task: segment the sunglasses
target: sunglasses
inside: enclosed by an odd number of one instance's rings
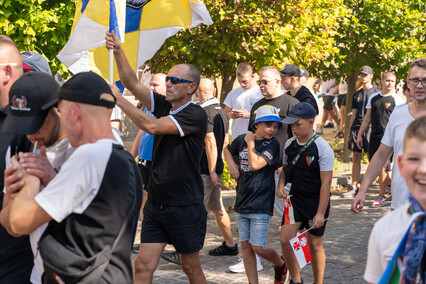
[[[257,83],[259,85],[264,84],[262,85],[266,85],[270,82],[275,80],[268,80],[270,81],[266,80],[258,80]]]
[[[170,76],[166,76],[166,82],[168,82],[170,80],[171,83],[174,84],[189,83],[193,83],[193,82],[188,80],[177,77]]]

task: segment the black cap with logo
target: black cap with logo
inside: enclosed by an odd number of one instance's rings
[[[38,131],[43,124],[50,108],[56,104],[58,96],[59,86],[57,82],[50,76],[44,73],[38,72],[31,72],[23,75],[18,79],[14,83],[9,91],[9,112],[4,122],[1,132],[6,133],[24,134],[22,135],[32,134]]]

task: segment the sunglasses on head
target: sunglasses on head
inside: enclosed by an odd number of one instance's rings
[[[166,82],[170,80],[171,83],[174,84],[189,83],[193,83],[193,82],[188,80],[177,77],[170,76],[166,76]]]

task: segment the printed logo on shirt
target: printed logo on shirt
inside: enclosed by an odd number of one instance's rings
[[[306,159],[308,165],[309,167],[314,160],[314,156],[308,156],[307,154]]]
[[[250,169],[248,159],[248,150],[246,146],[242,151],[239,152],[239,162],[241,171],[246,172],[250,172]]]
[[[268,151],[264,151],[263,153],[268,159],[272,160],[273,159],[273,155],[269,152]]]
[[[361,96],[358,96],[357,99],[356,99],[358,103],[361,101]]]
[[[393,104],[389,102],[388,102],[386,103],[385,104],[385,108],[387,109]]]

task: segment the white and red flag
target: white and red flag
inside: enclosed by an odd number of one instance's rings
[[[294,214],[293,211],[293,207],[290,200],[291,195],[287,195],[283,197],[284,203],[284,214],[283,212],[284,220],[284,225],[293,224],[295,224]]]
[[[307,241],[306,232],[305,232],[301,234],[298,233],[298,235],[290,240],[290,242],[291,246],[299,264],[299,267],[302,268],[311,262],[311,255],[308,243]]]

